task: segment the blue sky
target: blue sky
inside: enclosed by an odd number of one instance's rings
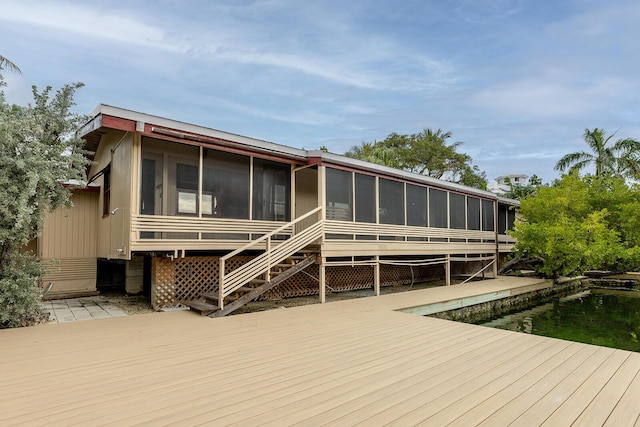
[[[467,152],[490,179],[509,173],[538,174],[546,183],[559,176],[552,167],[563,154],[581,149],[583,129],[597,127],[616,133],[615,138],[640,137],[640,2],[633,0],[592,1],[504,0],[305,1],[287,0],[182,1],[176,0],[50,1],[0,0],[0,53],[22,68],[22,76],[4,72],[8,87],[4,90],[8,101],[25,105],[30,99],[30,87],[82,82],[86,85],[77,95],[77,112],[89,113],[99,102],[302,148],[316,149],[323,145],[338,154],[362,142],[384,139],[389,133],[415,133],[429,127],[453,132],[452,141],[464,141],[460,151]]]

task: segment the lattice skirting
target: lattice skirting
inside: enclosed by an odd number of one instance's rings
[[[152,290],[151,301],[154,309],[177,307],[198,298],[201,293],[212,292],[217,285],[219,274],[219,257],[191,257],[174,259],[157,257],[152,260]],[[326,268],[326,278],[327,292],[341,292],[373,288],[374,268],[370,266],[335,266]],[[444,267],[440,265],[435,266],[413,267],[383,264],[380,268],[380,278],[381,286],[390,286],[435,280],[444,278]],[[318,279],[319,271],[318,265],[312,265],[303,271],[296,274],[260,297],[263,300],[302,296],[319,295]],[[252,256],[238,256],[226,261],[227,271],[230,271],[250,261]],[[479,263],[452,263],[452,272],[466,270],[477,271]]]

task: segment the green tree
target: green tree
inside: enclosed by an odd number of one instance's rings
[[[555,170],[561,171],[574,170],[579,171],[590,165],[595,166],[595,175],[599,177],[604,175],[608,175],[636,179],[640,176],[640,142],[631,138],[620,139],[612,143],[614,134],[607,136],[605,130],[594,128],[593,130],[585,129],[584,140],[590,151],[581,151],[568,154],[562,157],[555,165]]]
[[[75,92],[82,84],[67,85],[53,94],[51,86],[40,92],[33,86],[34,103],[25,107],[7,104],[4,91],[0,91],[0,327],[12,327],[33,324],[42,318],[38,303],[39,288],[38,284],[42,270],[41,266],[33,256],[20,253],[21,249],[37,236],[47,209],[54,209],[64,204],[70,205],[70,191],[62,184],[67,180],[85,180],[85,168],[88,163],[83,147],[83,142],[77,135],[76,130],[86,121],[86,117],[71,113]],[[0,88],[5,84],[0,74]]]
[[[17,65],[16,65],[5,57],[1,55],[0,56],[0,70],[7,69],[10,71],[16,72],[17,73],[21,73],[21,71]]]
[[[561,276],[577,275],[591,269],[622,270],[639,266],[640,261],[639,232],[637,214],[628,215],[640,206],[640,192],[637,187],[629,187],[621,178],[609,177],[578,176],[577,171],[564,176],[552,185],[539,187],[535,195],[522,199],[519,208],[522,218],[518,220],[511,234],[517,238],[516,256],[526,259],[540,259],[544,261],[536,268],[546,276],[555,279]]]
[[[440,129],[434,131],[430,129],[426,129],[419,133],[409,135],[391,134],[382,141],[364,142],[359,146],[352,147],[345,155],[351,157],[436,178],[484,189],[487,184],[485,173],[472,163],[472,158],[468,155],[457,151],[463,142],[447,143],[451,136],[451,132],[444,132]]]

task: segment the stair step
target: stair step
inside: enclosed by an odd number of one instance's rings
[[[217,306],[200,301],[194,300],[196,301],[191,301],[186,303],[187,306],[189,306],[190,310],[199,312],[202,316],[207,316],[214,312],[219,310],[219,307]]]
[[[250,281],[249,284],[263,284],[267,283],[267,281],[263,279],[261,279],[255,278]]]
[[[273,268],[289,268],[294,266],[296,264],[288,263],[280,263],[282,264],[277,264],[272,267]]]
[[[219,294],[216,292],[209,292],[207,293],[201,293],[200,296],[208,300],[217,301],[218,301],[219,297]]]

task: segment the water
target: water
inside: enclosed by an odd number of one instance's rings
[[[640,292],[592,289],[587,291],[561,298],[556,298],[552,301],[526,310],[479,322],[479,325],[591,344],[633,351],[640,352]]]

